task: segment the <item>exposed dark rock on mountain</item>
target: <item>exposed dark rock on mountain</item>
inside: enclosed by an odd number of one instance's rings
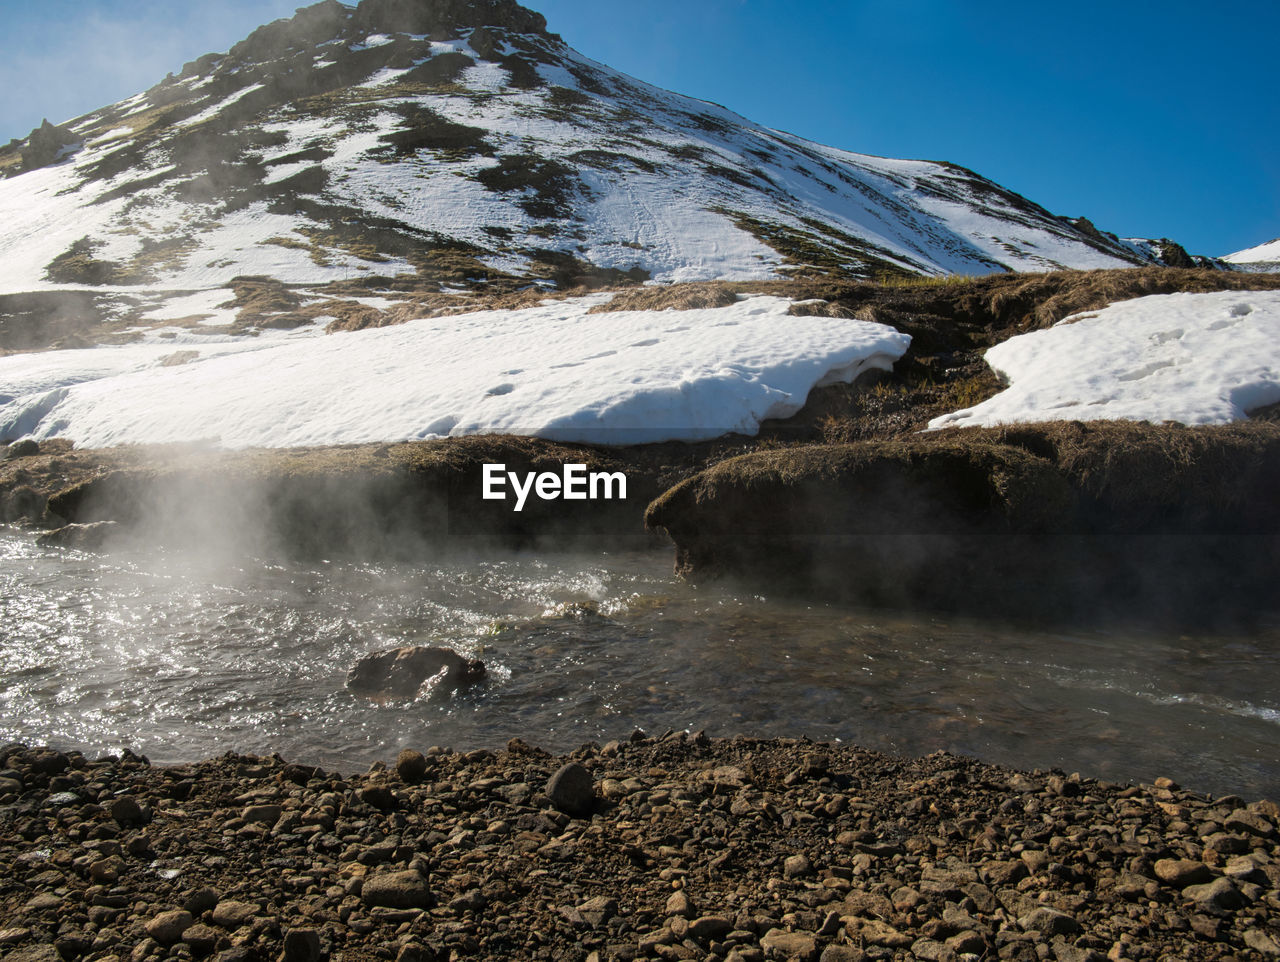
[[[23,170],[32,170],[43,167],[62,159],[68,154],[68,148],[79,147],[80,141],[69,128],[53,125],[46,118],[42,122],[41,126],[33,130],[26,139],[26,146],[21,150],[22,166]]]

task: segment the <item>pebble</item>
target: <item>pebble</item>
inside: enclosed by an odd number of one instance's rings
[[[284,944],[282,962],[320,962],[322,945],[319,931],[314,928],[300,928],[289,928],[284,937]]]
[[[1048,906],[1041,906],[1019,918],[1018,923],[1024,930],[1037,933],[1045,937],[1070,934],[1080,931],[1080,925],[1071,915]]]
[[[424,754],[412,749],[403,749],[398,756],[396,766],[396,771],[401,780],[410,784],[416,784],[422,780],[427,770],[427,762]]]
[[[1192,900],[1198,910],[1213,915],[1227,915],[1233,910],[1245,907],[1249,901],[1230,879],[1222,877],[1206,884],[1188,886],[1183,892],[1184,896]]]
[[[258,904],[234,900],[221,901],[213,908],[211,917],[214,924],[227,929],[236,929],[247,924],[259,914],[259,908]]]
[[[191,927],[194,921],[191,913],[184,910],[170,910],[159,914],[146,923],[145,928],[147,935],[162,945],[169,945],[180,940],[187,929]]]
[[[366,905],[397,909],[426,908],[430,905],[430,893],[426,882],[417,871],[399,871],[385,873],[365,878],[361,891],[361,897]]]
[[[734,927],[732,920],[723,916],[713,915],[709,915],[696,918],[688,923],[687,930],[688,936],[698,942],[704,943],[722,938],[732,931]]]
[[[1185,888],[1190,885],[1206,883],[1213,878],[1212,870],[1201,861],[1188,859],[1160,859],[1154,865],[1154,872],[1161,881],[1178,888]]]
[[[203,956],[210,954],[216,947],[218,939],[225,933],[220,930],[201,923],[196,923],[182,933],[182,939],[190,948],[194,955]]]
[[[570,815],[582,816],[590,814],[595,802],[595,793],[592,775],[580,764],[569,762],[554,773],[547,783],[546,794],[556,808]]]
[[[674,892],[668,897],[665,907],[665,915],[672,916],[690,917],[693,913],[692,903],[686,893],[682,889]]]
[[[1182,789],[1123,787],[1060,773],[1016,773],[949,755],[895,760],[853,748],[792,741],[650,738],[640,734],[605,751],[590,746],[558,759],[522,743],[502,752],[432,750],[409,762],[345,778],[270,758],[231,755],[166,771],[130,754],[99,762],[73,754],[0,747],[0,772],[28,787],[0,804],[0,945],[5,958],[69,962],[337,962],[341,958],[407,962],[477,959],[704,959],[716,962],[1002,959],[1017,962],[1189,959],[1276,958],[1280,927],[1280,838],[1270,831],[1280,810],[1238,799],[1210,799]],[[573,768],[586,808],[566,807],[554,776]],[[147,816],[146,829],[120,821],[113,803],[128,798]],[[76,799],[58,808],[48,802],[61,791]]]
[[[142,825],[145,821],[144,812],[136,799],[129,796],[123,796],[112,800],[109,810],[112,818],[123,826]]]
[[[785,878],[798,878],[813,874],[813,865],[810,859],[805,854],[797,854],[787,857],[784,861],[783,873]]]
[[[776,928],[768,931],[763,937],[760,942],[766,958],[780,960],[798,960],[798,962],[810,962],[817,957],[817,945],[814,936],[800,932],[793,932]]]

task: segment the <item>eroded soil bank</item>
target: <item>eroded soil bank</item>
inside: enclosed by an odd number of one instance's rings
[[[432,441],[306,449],[205,450],[175,446],[74,451],[66,442],[44,442],[38,453],[0,463],[0,501],[7,520],[52,529],[68,523],[83,525],[112,522],[80,546],[99,547],[124,539],[198,545],[210,542],[239,548],[251,556],[398,558],[421,556],[426,549],[484,541],[510,548],[550,548],[569,541],[646,539],[641,520],[644,506],[667,486],[706,462],[674,446],[630,450],[559,444],[531,438],[486,436]],[[503,487],[504,500],[484,499],[484,465],[499,464],[522,477],[547,472],[561,475],[565,464],[583,464],[587,473],[626,475],[625,499],[620,485],[599,486],[599,500],[546,501],[530,496],[519,512],[510,482]]]
[[[10,746],[0,751],[0,912],[7,958],[22,960],[209,958],[218,960],[433,959],[923,959],[1266,959],[1280,954],[1280,810],[1273,802],[1197,796],[1162,778],[1152,786],[1123,787],[1059,772],[1016,772],[941,753],[912,760],[801,740],[710,739],[674,732],[657,739],[637,735],[556,758],[516,740],[501,751],[402,751],[396,765],[346,777],[278,759],[234,755],[174,768],[155,768],[134,754],[90,760],[77,754]]]
[[[593,545],[604,550],[674,540],[677,572],[690,579],[729,576],[768,588],[863,605],[1069,621],[1153,619],[1179,623],[1244,622],[1274,609],[1280,553],[1280,424],[1255,421],[1199,428],[1122,422],[1067,422],[901,435],[884,439],[824,444],[731,438],[712,443],[605,448],[499,436],[335,448],[225,452],[167,448],[78,451],[63,442],[45,442],[37,453],[0,462],[0,503],[7,519],[52,528],[71,523],[56,539],[69,546],[99,548],[126,541],[212,546],[254,557],[420,558],[453,547],[552,550]],[[570,500],[529,498],[518,512],[509,486],[505,501],[483,498],[485,464],[526,476],[582,463],[586,472],[626,476],[626,499]]]
[[[692,578],[728,574],[758,582],[868,604],[1075,618],[1155,615],[1199,620],[1275,609],[1273,585],[1280,570],[1280,426],[1263,421],[1199,428],[1120,422],[1058,423],[931,433],[907,439],[793,447],[730,458],[664,492],[647,510],[646,524],[668,531],[677,546],[677,570]]]

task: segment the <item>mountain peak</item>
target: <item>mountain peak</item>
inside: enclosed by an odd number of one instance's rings
[[[229,50],[229,56],[235,60],[263,61],[300,49],[335,40],[358,40],[372,33],[405,34],[441,41],[458,39],[465,31],[479,27],[504,29],[516,33],[548,36],[545,17],[510,0],[363,0],[355,7],[333,0],[322,0],[314,5],[299,8],[294,17],[274,21],[259,28]],[[201,60],[187,66],[195,70]]]
[[[389,318],[420,308],[389,309],[382,301],[454,297],[464,290],[502,296],[539,288],[802,276],[863,277],[1115,267],[1157,262],[1155,250],[1052,213],[966,168],[947,163],[888,159],[831,148],[751,122],[725,108],[651,86],[584,57],[547,30],[544,17],[510,0],[325,0],[258,29],[226,53],[207,54],[135,97],[0,148],[0,209],[10,213],[0,234],[0,295],[40,292],[50,304],[96,292],[95,309],[127,331],[173,316],[194,324],[221,324],[249,281],[268,280],[283,307],[270,324],[305,323],[302,308],[329,317],[317,299],[374,295]]]

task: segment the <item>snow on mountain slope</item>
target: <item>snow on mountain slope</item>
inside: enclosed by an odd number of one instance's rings
[[[909,346],[910,336],[872,322],[787,314],[791,302],[777,297],[752,297],[720,309],[587,313],[612,295],[597,294],[521,310],[481,312],[327,336],[298,333],[221,340],[179,353],[165,343],[9,355],[0,359],[0,437],[68,437],[87,447],[203,440],[226,447],[281,447],[403,440],[492,432],[611,444],[714,438],[729,432],[755,434],[762,420],[795,414],[815,385],[851,381],[868,369],[888,370]]]
[[[963,168],[943,163],[878,158],[830,148],[752,123],[721,107],[650,86],[583,57],[545,29],[544,19],[508,0],[364,0],[355,8],[327,0],[257,30],[228,53],[204,56],[141,95],[0,149],[0,294],[95,290],[98,308],[128,328],[178,294],[224,289],[238,276],[261,275],[331,293],[373,288],[392,291],[489,290],[646,280],[751,279],[796,273],[931,274],[1111,267],[1150,262],[1146,253],[1046,210]]]
[[[1222,260],[1227,262],[1238,270],[1261,272],[1280,272],[1280,237],[1248,249],[1224,256]]]
[[[1051,328],[1014,337],[986,351],[986,362],[1010,384],[1005,391],[975,406],[933,420],[930,429],[1058,420],[1128,419],[1154,422],[1175,421],[1189,425],[1225,423],[1247,417],[1252,411],[1280,403],[1280,291],[1153,295],[1116,303],[1102,310],[1066,318]]]

